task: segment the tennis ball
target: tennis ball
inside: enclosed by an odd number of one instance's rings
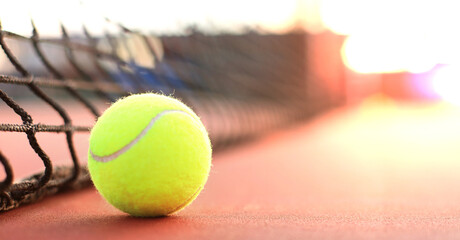
[[[137,94],[119,100],[106,110],[93,127],[89,141],[88,166],[93,183],[102,196],[111,204],[117,208],[134,216],[165,216],[181,210],[193,201],[203,188],[207,180],[211,164],[211,144],[205,128],[196,114],[188,107],[180,101],[170,97],[154,94]]]

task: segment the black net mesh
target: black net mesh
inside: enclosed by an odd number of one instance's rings
[[[119,33],[95,37],[83,26],[80,36],[69,36],[65,26],[61,25],[61,36],[56,38],[42,38],[32,20],[33,34],[27,37],[0,29],[0,44],[3,50],[0,54],[13,66],[14,71],[0,74],[0,97],[9,109],[1,109],[2,112],[13,110],[22,123],[0,122],[0,132],[15,132],[26,135],[30,146],[43,163],[44,171],[25,179],[15,180],[10,158],[0,150],[0,161],[3,166],[5,179],[0,183],[0,211],[6,211],[61,191],[82,188],[91,184],[88,172],[77,156],[74,140],[75,133],[82,132],[90,133],[91,126],[75,122],[69,110],[68,99],[72,99],[88,110],[95,120],[101,113],[100,101],[108,103],[131,93],[156,92],[177,97],[193,108],[202,119],[209,132],[215,151],[234,143],[252,138],[270,130],[304,119],[314,113],[331,106],[327,99],[315,98],[316,94],[309,94],[321,90],[309,76],[307,70],[307,47],[308,34],[301,32],[285,34],[262,34],[255,31],[234,35],[230,34],[207,35],[193,29],[186,36],[151,36],[138,33],[117,24]],[[49,132],[65,135],[66,143],[73,165],[56,167],[37,139],[36,133]],[[34,122],[34,118],[16,100],[33,95],[40,102],[52,108],[62,119],[63,124],[57,125]],[[35,59],[39,67],[29,63],[28,59]]]

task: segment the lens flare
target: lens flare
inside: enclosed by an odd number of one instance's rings
[[[458,12],[458,2],[449,0],[429,0],[425,1],[413,0],[321,0],[321,16],[324,26],[334,33],[347,36],[342,53],[342,59],[349,68],[360,73],[387,73],[407,71],[413,73],[421,73],[429,71],[437,64],[457,64],[460,60],[460,33],[458,26],[460,19]]]
[[[456,105],[460,105],[460,65],[448,65],[450,66],[445,66],[438,69],[436,71],[433,75],[432,80],[433,90],[444,100],[451,103]]]

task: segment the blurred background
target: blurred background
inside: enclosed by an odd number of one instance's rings
[[[207,36],[223,35],[241,35],[251,32],[263,35],[277,34],[282,36],[295,33],[303,35],[301,54],[305,54],[306,61],[291,63],[307,69],[308,76],[319,78],[326,91],[322,98],[331,98],[348,103],[359,102],[362,98],[375,93],[381,93],[399,100],[435,100],[442,99],[451,103],[460,102],[456,94],[458,86],[456,79],[460,74],[458,69],[460,52],[458,27],[459,17],[457,13],[458,5],[455,1],[415,1],[313,0],[260,1],[214,1],[200,0],[191,2],[179,0],[160,2],[133,0],[128,3],[124,1],[45,1],[40,3],[25,0],[11,2],[0,11],[3,29],[26,36],[31,36],[33,30],[29,20],[32,18],[43,39],[61,36],[61,24],[65,25],[69,35],[82,35],[83,24],[93,36],[99,36],[120,30],[115,25],[107,22],[122,23],[125,27],[155,36],[189,36],[195,31]],[[8,64],[2,64],[2,72],[10,72],[12,67]]]

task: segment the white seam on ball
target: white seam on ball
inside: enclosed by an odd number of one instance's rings
[[[188,113],[184,111],[180,110],[164,110],[155,116],[149,123],[141,132],[140,134],[136,136],[137,137],[120,149],[113,153],[109,155],[104,156],[100,156],[93,153],[91,149],[90,150],[91,157],[96,161],[101,162],[108,162],[113,160],[117,158],[121,155],[128,151],[132,147],[140,141],[149,131],[153,126],[157,120],[161,118],[163,116],[170,113],[181,113],[186,115],[192,118],[196,124],[196,120],[195,117]]]

